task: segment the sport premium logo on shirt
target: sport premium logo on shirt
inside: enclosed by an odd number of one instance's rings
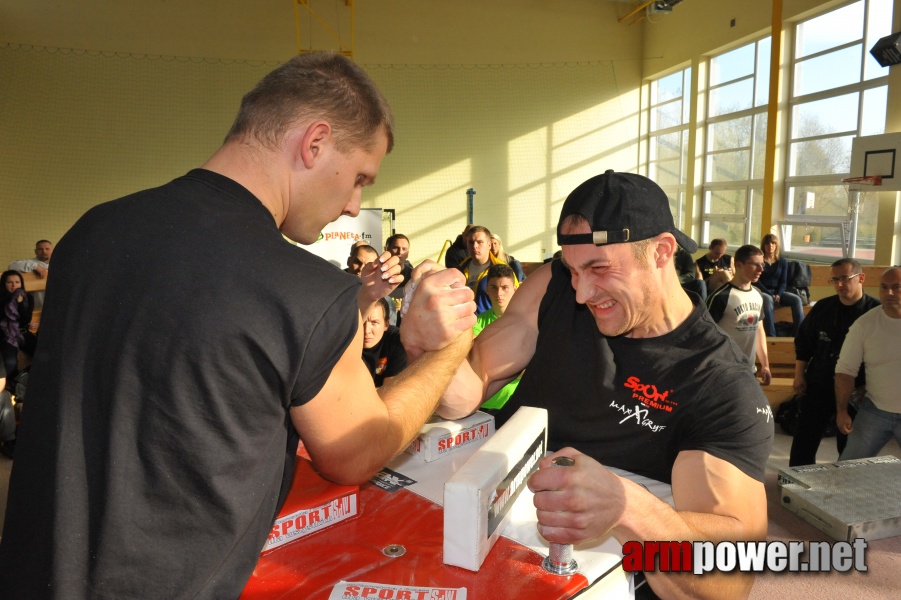
[[[631,376],[624,382],[624,387],[633,390],[632,398],[639,401],[644,405],[649,407],[668,412],[673,412],[674,408],[678,406],[678,403],[668,397],[674,390],[659,391],[656,385],[650,384],[643,384],[637,376]]]

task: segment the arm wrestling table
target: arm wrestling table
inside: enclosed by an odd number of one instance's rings
[[[358,489],[357,515],[263,554],[241,596],[243,600],[271,599],[334,600],[343,598],[477,600],[560,600],[577,596],[582,600],[597,598],[632,598],[631,577],[622,570],[621,545],[611,537],[574,547],[573,555],[580,569],[570,576],[553,575],[541,568],[549,544],[538,535],[531,493],[525,488],[512,508],[511,519],[478,571],[443,564],[443,483],[479,448],[476,444],[429,463],[411,454],[401,454],[373,479]],[[671,502],[670,488],[666,484],[614,470],[644,485],[658,497]],[[321,478],[310,470],[299,470],[291,490],[322,483]]]

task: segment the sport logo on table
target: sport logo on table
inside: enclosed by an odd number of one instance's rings
[[[333,588],[328,600],[344,600],[361,599],[384,600],[466,600],[467,592],[465,588],[441,588],[405,586],[366,582],[351,582],[341,581]]]

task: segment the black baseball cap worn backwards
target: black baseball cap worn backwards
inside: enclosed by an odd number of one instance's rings
[[[690,253],[697,251],[697,243],[675,227],[667,196],[659,186],[648,178],[633,173],[618,173],[608,169],[604,174],[593,177],[579,185],[567,198],[562,208],[557,228],[557,245],[593,244],[597,246],[616,243],[633,242],[651,238],[661,233],[668,232],[674,235],[678,244]],[[567,217],[573,214],[578,214],[588,220],[592,233],[562,234],[562,225]]]

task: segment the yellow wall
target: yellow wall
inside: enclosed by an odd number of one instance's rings
[[[703,56],[768,31],[771,16],[768,2],[688,0],[671,12],[631,26],[617,22],[631,7],[629,3],[594,0],[459,0],[453,3],[418,0],[356,0],[354,58],[372,74],[396,110],[398,144],[383,164],[377,185],[364,194],[364,206],[396,209],[398,230],[412,237],[412,258],[436,257],[445,239],[453,239],[465,223],[466,189],[476,189],[475,220],[502,235],[507,251],[524,261],[537,261],[554,251],[553,229],[562,199],[580,181],[606,169],[637,170],[641,81],[689,64],[699,68]],[[94,204],[167,181],[202,162],[220,143],[243,93],[263,74],[298,50],[292,0],[216,0],[71,3],[65,0],[0,0],[0,170],[3,174],[0,201],[8,225],[0,239],[0,265],[30,255],[36,238],[58,239],[81,213]],[[896,211],[893,199],[884,201],[877,257],[897,256],[890,243]],[[895,67],[890,78],[889,131],[901,128],[899,72]],[[795,19],[836,1],[783,0],[785,20]],[[300,29],[303,42],[329,43],[316,26],[303,20]],[[313,0],[326,19],[345,3]],[[336,14],[343,37],[349,37],[349,18]],[[897,32],[901,0],[895,0]]]
[[[413,259],[437,256],[444,240],[454,238],[465,224],[466,188],[476,189],[475,220],[501,234],[507,250],[521,260],[539,260],[553,251],[553,228],[561,201],[577,183],[605,169],[636,170],[638,98],[642,28],[620,25],[616,19],[628,5],[590,0],[509,0],[442,3],[413,0],[362,0],[356,2],[354,55],[383,88],[397,115],[397,147],[384,163],[377,184],[364,195],[364,206],[396,209],[398,230],[411,236]],[[0,164],[5,175],[0,195],[4,216],[17,224],[0,237],[0,264],[30,256],[36,238],[58,239],[81,213],[97,203],[162,183],[201,163],[220,143],[242,95],[264,73],[296,51],[293,6],[289,1],[259,3],[245,0],[128,3],[100,0],[77,8],[58,0],[0,0],[0,12],[7,16],[0,35],[0,127]],[[317,35],[312,25],[301,28],[303,40]],[[324,11],[344,4],[320,4]]]

